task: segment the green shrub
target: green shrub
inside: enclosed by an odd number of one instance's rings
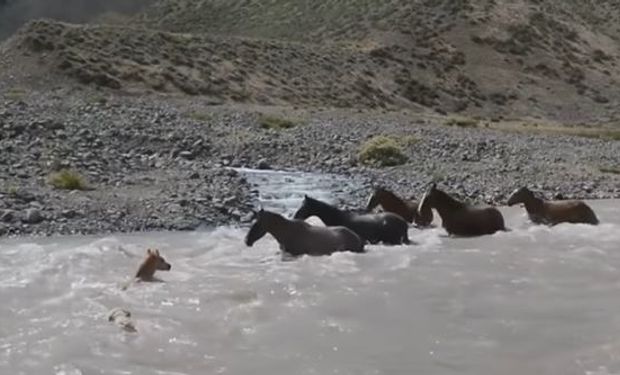
[[[385,136],[375,136],[364,143],[361,147],[358,156],[360,162],[367,165],[384,166],[393,166],[403,164],[407,162],[407,158],[402,149],[398,141],[392,138]]]
[[[292,120],[271,116],[264,115],[259,118],[259,123],[262,129],[267,129],[280,130],[285,129],[289,129],[294,127],[297,125]]]
[[[86,190],[87,188],[86,184],[82,176],[76,172],[66,169],[64,169],[57,172],[51,173],[49,180],[50,185],[57,189],[70,190]]]

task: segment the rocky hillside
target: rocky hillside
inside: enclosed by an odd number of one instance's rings
[[[539,117],[567,122],[608,121],[618,117],[620,38],[619,24],[620,4],[614,1],[530,1],[487,0],[415,1],[395,0],[378,2],[368,0],[324,1],[319,4],[309,0],[276,0],[268,2],[256,0],[162,0],[130,20],[131,27],[109,26],[74,26],[48,21],[31,22],[2,47],[4,53],[18,59],[26,55],[37,63],[32,76],[45,72],[46,76],[71,77],[79,82],[128,91],[154,91],[207,96],[219,101],[280,105],[426,109],[431,111],[490,117]]]
[[[156,0],[0,0],[0,41],[9,36],[28,21],[39,18],[46,17],[69,22],[89,22],[95,20],[104,19],[108,20],[115,19],[121,20],[134,14],[148,5],[154,3]]]

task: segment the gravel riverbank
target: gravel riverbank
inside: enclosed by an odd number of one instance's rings
[[[429,120],[415,119],[404,115],[351,113],[344,111],[279,111],[294,120],[294,128],[277,130],[263,129],[260,125],[260,114],[254,109],[212,105],[196,100],[154,97],[114,96],[87,90],[71,92],[60,89],[43,93],[35,92],[0,96],[0,235],[101,233],[147,230],[184,230],[250,221],[256,193],[246,180],[228,167],[291,169],[347,175],[362,181],[347,203],[353,207],[361,205],[373,185],[385,185],[407,196],[419,196],[430,181],[436,181],[448,191],[475,202],[501,204],[514,188],[526,184],[550,197],[605,198],[620,197],[620,175],[612,172],[620,165],[620,142],[567,136],[519,134],[478,128],[449,127]],[[376,169],[359,165],[356,152],[364,141],[379,133],[407,140],[404,151],[409,161],[402,166]],[[90,188],[84,191],[57,190],[48,183],[50,174],[64,168],[78,172]]]

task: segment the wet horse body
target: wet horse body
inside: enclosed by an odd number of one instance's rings
[[[515,191],[509,198],[507,203],[510,206],[520,203],[524,204],[526,210],[529,218],[534,224],[556,225],[560,223],[583,223],[597,225],[599,221],[595,213],[585,202],[578,200],[554,201],[546,201],[535,196],[528,188],[524,187]]]
[[[328,255],[338,251],[364,252],[364,243],[354,232],[344,227],[324,227],[311,225],[301,220],[290,220],[276,213],[260,210],[257,215],[257,219],[244,239],[247,246],[251,246],[269,232],[279,242],[281,250],[293,256],[308,255]]]
[[[425,206],[436,209],[442,220],[442,225],[447,232],[451,235],[467,237],[492,234],[498,231],[506,231],[503,217],[500,211],[494,207],[476,207],[457,200],[451,197],[446,193],[436,188],[434,183],[424,196],[420,202],[419,210],[426,208]]]
[[[368,202],[366,210],[370,212],[377,206],[379,205],[387,212],[391,212],[400,216],[408,222],[410,223],[414,223],[419,227],[426,227],[430,226],[433,220],[433,215],[431,207],[424,207],[422,212],[418,213],[419,202],[412,200],[405,200],[401,198],[394,193],[384,188],[380,187],[375,189]]]
[[[407,244],[411,243],[408,237],[408,224],[403,218],[394,213],[360,214],[341,210],[324,202],[305,196],[303,203],[299,210],[294,215],[295,219],[305,219],[312,216],[318,216],[327,227],[336,226],[343,226],[348,228],[354,232],[362,239],[372,244],[383,243],[392,245]]]

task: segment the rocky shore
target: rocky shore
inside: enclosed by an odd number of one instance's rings
[[[288,169],[341,174],[364,182],[350,194],[349,207],[360,207],[374,185],[386,186],[406,196],[420,196],[429,182],[435,181],[446,190],[472,202],[503,204],[508,194],[517,187],[527,185],[550,198],[620,198],[620,143],[616,141],[568,136],[502,132],[481,126],[470,128],[445,125],[443,121],[401,113],[369,113],[338,110],[317,111],[271,108],[272,115],[291,120],[291,127],[268,129],[263,122],[265,108],[253,108],[209,103],[202,99],[177,97],[114,95],[88,89],[59,90],[0,94],[0,236],[25,235],[86,234],[152,230],[189,230],[226,224],[243,224],[251,220],[257,189],[229,167]],[[378,133],[404,141],[403,151],[409,161],[397,167],[371,168],[360,164],[357,156],[361,144]],[[65,190],[52,187],[50,176],[58,170],[70,170],[83,178],[85,190]]]

